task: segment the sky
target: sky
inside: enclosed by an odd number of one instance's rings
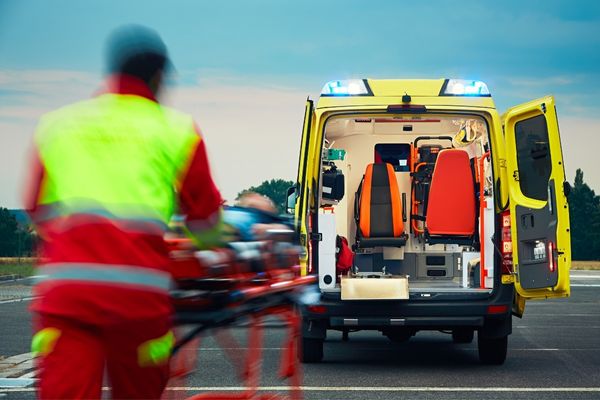
[[[233,200],[239,191],[272,178],[295,179],[305,99],[309,96],[315,99],[324,83],[333,79],[360,78],[456,78],[479,79],[487,82],[499,110],[549,94],[556,96],[567,177],[572,183],[576,168],[584,170],[584,181],[600,193],[600,81],[600,1],[483,1],[457,0],[399,1],[367,0],[325,1],[313,0],[297,1],[105,0],[0,0],[0,207],[21,208],[21,188],[27,166],[28,147],[40,115],[60,106],[92,96],[101,83],[104,72],[104,40],[115,27],[136,22],[158,30],[167,45],[176,70],[163,101],[193,115],[205,138],[215,179],[225,198]]]

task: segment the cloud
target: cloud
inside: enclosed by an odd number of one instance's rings
[[[548,95],[554,95],[560,115],[584,118],[594,115],[598,115],[600,104],[595,88],[600,82],[600,74],[574,74],[572,75],[528,76],[502,76],[490,82],[490,88],[498,108],[502,111],[509,107],[528,101]]]
[[[279,178],[294,180],[296,175],[305,101],[307,94],[307,90],[264,84],[246,84],[237,77],[228,77],[224,79],[201,78],[202,86],[177,87],[166,102],[193,115],[205,137],[216,181],[227,199],[233,200],[239,191],[268,179]]]
[[[37,119],[44,113],[56,108],[90,96],[99,86],[98,76],[89,72],[62,70],[0,70],[0,85],[3,91],[2,103],[4,103],[0,109],[0,119],[12,118],[17,119]]]
[[[598,172],[598,148],[600,148],[600,119],[573,117],[559,117],[561,135],[561,139],[566,176],[568,181],[573,182],[576,169],[581,168],[584,172],[584,179],[596,192],[600,192],[600,175]]]
[[[225,197],[231,200],[243,189],[271,178],[295,179],[297,167],[305,100],[308,94],[314,95],[315,87],[295,87],[254,78],[250,81],[246,77],[215,70],[190,73],[183,85],[172,88],[165,99],[166,103],[192,115],[201,129],[205,138],[215,178]],[[20,182],[24,174],[28,146],[37,120],[41,114],[71,102],[87,98],[100,86],[99,77],[94,74],[76,71],[38,70],[0,71],[0,84],[5,91],[0,100],[0,184],[3,189],[0,193],[0,206],[20,207]],[[571,96],[565,93],[557,97],[567,178],[572,182],[576,168],[582,168],[591,187],[600,192],[600,175],[597,171],[596,152],[600,145],[600,119],[591,117],[598,114],[581,100],[580,94],[573,92]],[[510,104],[526,101],[543,94],[548,86],[570,87],[564,76],[547,77],[544,84],[526,77],[513,79],[511,86],[502,87],[503,92],[517,91],[517,86],[531,88],[511,95]]]
[[[247,83],[245,78],[214,70],[214,78],[204,71],[196,76],[191,85],[175,87],[165,94],[166,103],[194,116],[205,137],[215,178],[225,198],[233,200],[239,191],[268,179],[279,178],[295,180],[304,108],[307,91],[264,82]],[[20,207],[19,183],[24,175],[26,153],[37,121],[42,114],[69,103],[90,97],[101,85],[98,76],[87,72],[50,70],[26,70],[22,71],[0,71],[0,85],[9,92],[0,100],[4,103],[0,109],[0,139],[2,144],[0,154],[0,183],[4,189],[0,194],[0,206]]]
[[[530,77],[510,78],[506,79],[509,84],[515,87],[527,88],[536,87],[546,87],[563,86],[572,84],[576,82],[581,81],[582,78],[579,76],[551,76],[549,77]]]

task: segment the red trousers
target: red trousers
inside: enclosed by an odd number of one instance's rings
[[[170,331],[170,320],[166,318],[138,321],[130,321],[116,322],[109,326],[97,326],[84,324],[74,320],[41,314],[36,314],[35,325],[37,331],[51,331],[54,339],[37,358],[39,375],[39,390],[38,395],[40,399],[100,399],[105,372],[112,391],[112,399],[159,399],[167,383],[169,376],[169,365],[168,360],[155,363],[140,363],[140,345],[164,336]]]

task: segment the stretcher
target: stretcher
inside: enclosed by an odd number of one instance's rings
[[[439,144],[418,146],[419,141],[429,141],[433,140],[442,141],[448,141],[452,142],[452,137],[448,136],[419,136],[415,140],[411,147],[410,167],[411,177],[411,229],[414,235],[423,235],[425,231],[425,223],[429,191],[432,176],[438,154],[445,147]]]
[[[301,320],[295,308],[303,288],[316,282],[316,276],[301,276],[299,262],[301,248],[293,244],[286,232],[275,232],[272,239],[262,241],[229,243],[226,247],[213,250],[194,251],[188,239],[172,239],[168,241],[173,261],[172,269],[176,284],[171,296],[175,310],[175,325],[189,327],[188,331],[180,334],[174,348],[171,379],[165,398],[181,398],[181,394],[169,388],[186,386],[181,383],[194,367],[202,336],[210,331],[224,351],[239,378],[243,381],[246,390],[223,393],[213,392],[193,395],[189,400],[224,399],[301,399],[301,372],[298,357],[298,348]],[[266,317],[281,319],[285,332],[285,339],[280,361],[279,376],[288,381],[289,392],[285,394],[265,394],[260,392],[264,321]],[[226,328],[241,322],[248,324],[246,347],[241,347]],[[183,353],[193,353],[194,357],[188,358]],[[247,347],[245,354],[239,351]]]

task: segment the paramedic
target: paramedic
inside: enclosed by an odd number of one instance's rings
[[[144,27],[131,25],[118,29],[109,37],[107,57],[109,74],[106,90],[92,99],[73,104],[43,116],[34,137],[34,161],[25,201],[42,238],[41,261],[37,271],[41,278],[34,288],[36,297],[33,306],[35,332],[31,349],[39,356],[39,398],[100,398],[105,370],[115,398],[159,398],[168,380],[168,364],[173,341],[170,321],[172,313],[168,293],[171,280],[168,270],[169,259],[163,236],[175,208],[187,216],[187,227],[196,239],[209,246],[217,243],[221,224],[221,196],[211,178],[204,141],[189,116],[161,106],[157,100],[166,70],[170,65],[166,47],[156,32]]]

